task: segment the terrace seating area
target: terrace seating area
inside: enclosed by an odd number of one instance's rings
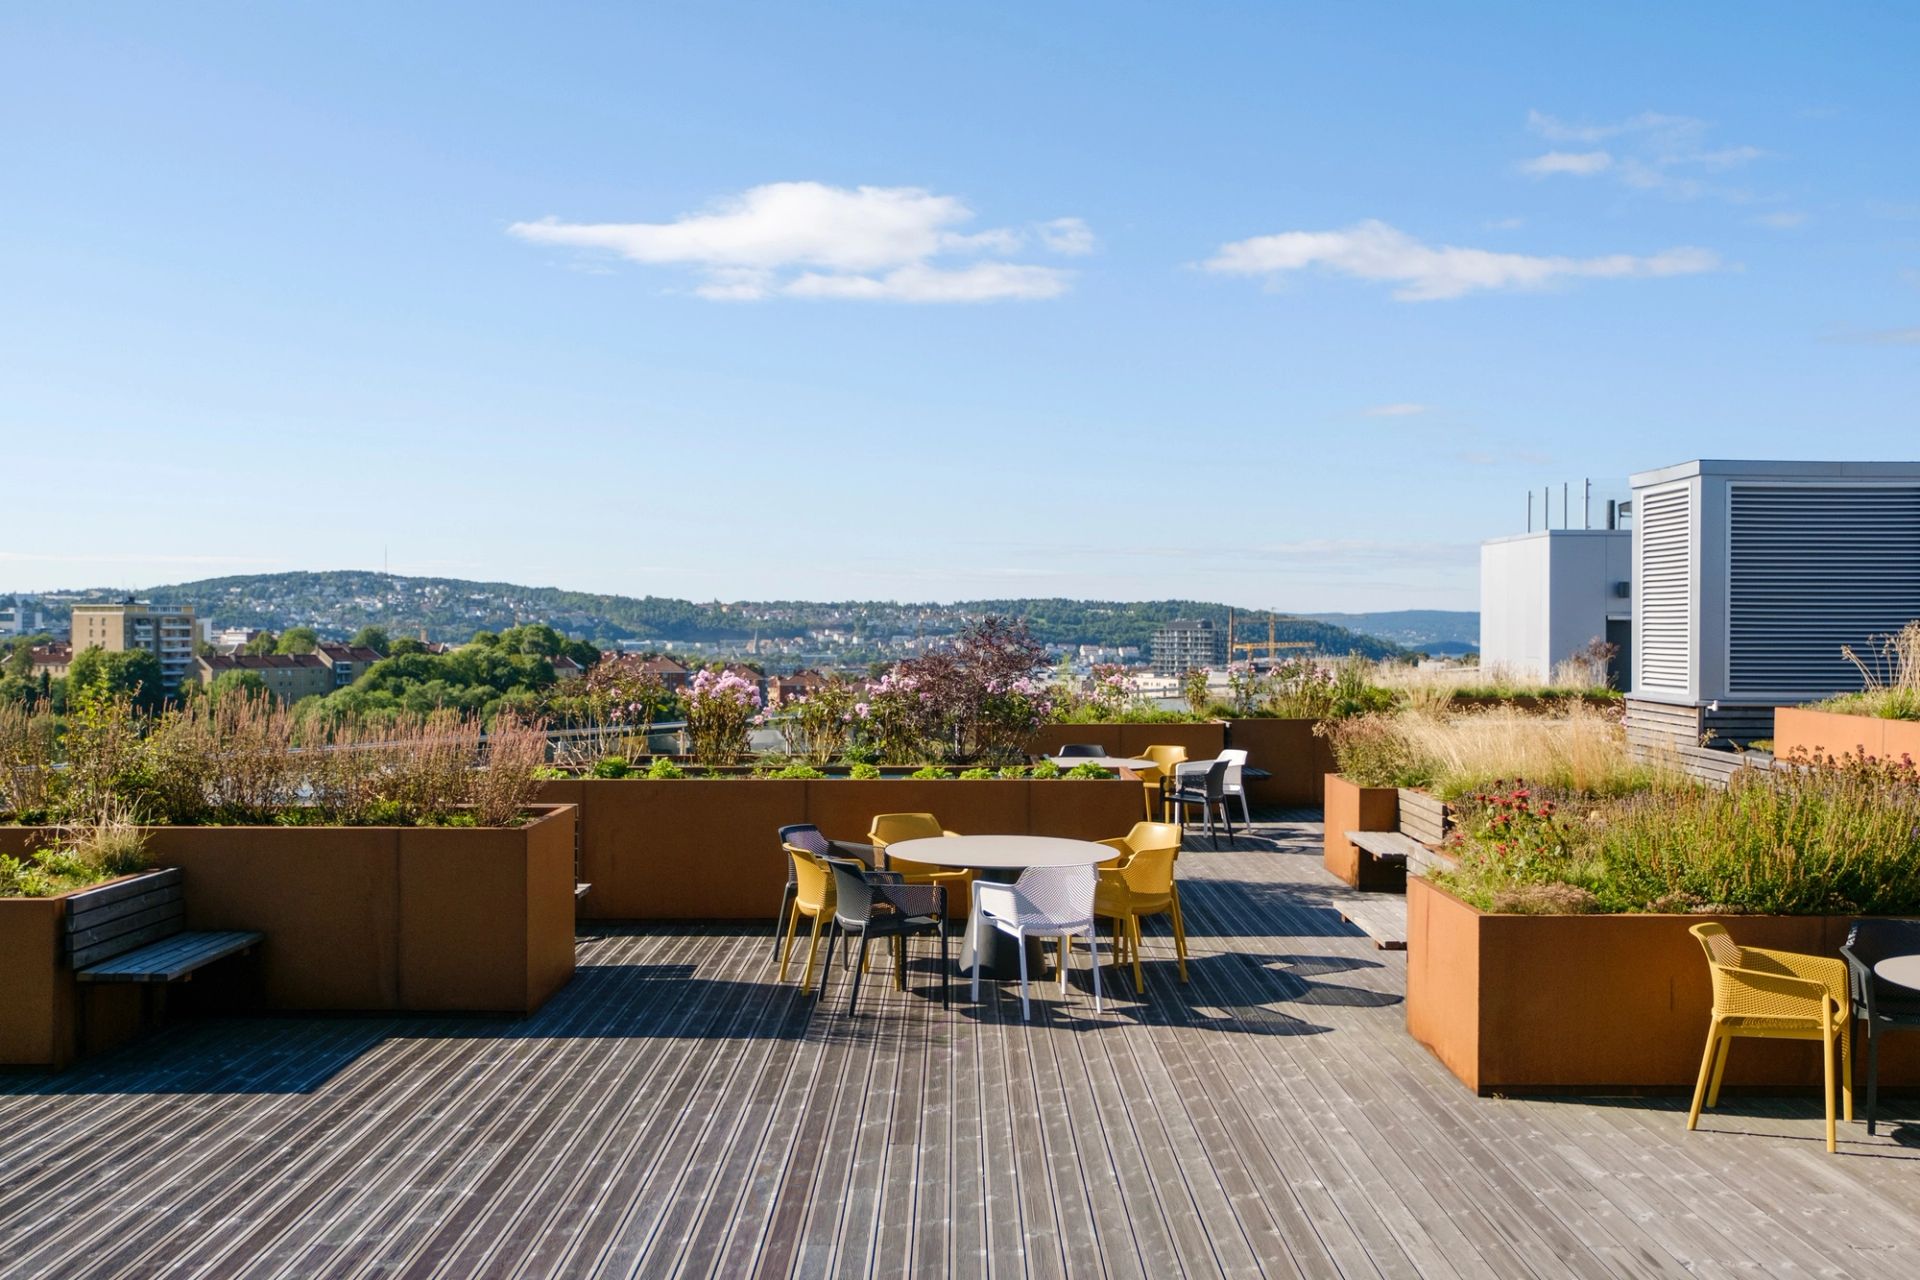
[[[766,921],[581,925],[577,977],[533,1016],[262,1016],[195,1019],[63,1073],[0,1072],[0,1274],[13,1277],[161,1274],[237,1276],[1554,1276],[1611,1277],[1716,1274],[1910,1276],[1920,1227],[1920,1142],[1900,1098],[1883,1096],[1877,1134],[1843,1123],[1840,1161],[1828,1156],[1818,1098],[1727,1095],[1688,1133],[1688,1098],[1477,1098],[1405,1032],[1406,961],[1342,919],[1366,899],[1324,871],[1317,812],[1254,810],[1254,825],[1213,841],[1190,829],[1177,863],[1188,982],[1182,985],[1170,913],[1141,912],[1135,952],[1146,989],[1108,947],[1098,1010],[1081,950],[1067,992],[1035,980],[1025,1021],[1018,981],[983,982],[979,1004],[931,946],[911,947],[899,988],[878,962],[854,1015],[778,979]]]

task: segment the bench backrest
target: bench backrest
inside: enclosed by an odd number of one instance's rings
[[[166,868],[69,896],[67,907],[67,953],[72,969],[84,969],[185,930],[185,914],[182,871],[178,868]]]

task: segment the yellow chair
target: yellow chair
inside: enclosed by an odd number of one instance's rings
[[[1161,790],[1159,819],[1165,821],[1171,808],[1166,802],[1164,790],[1165,783],[1174,777],[1176,765],[1188,759],[1186,747],[1176,745],[1149,745],[1142,754],[1143,758],[1151,760],[1159,771]]]
[[[1849,984],[1846,964],[1840,959],[1737,945],[1718,923],[1702,923],[1689,929],[1706,951],[1713,981],[1713,1012],[1701,1068],[1688,1119],[1688,1130],[1696,1129],[1702,1105],[1716,1106],[1731,1040],[1740,1037],[1817,1040],[1822,1044],[1827,1151],[1837,1152],[1834,1090],[1837,1058],[1846,1121],[1853,1121]]]
[[[1164,913],[1171,916],[1181,983],[1187,982],[1187,945],[1174,870],[1180,846],[1180,830],[1176,824],[1144,822],[1136,824],[1128,836],[1099,842],[1122,852],[1122,857],[1101,864],[1095,894],[1094,915],[1114,920],[1114,952],[1117,964],[1131,960],[1136,991],[1146,990],[1140,960],[1140,917]]]
[[[964,869],[951,869],[904,859],[886,858],[882,863],[877,855],[883,855],[888,845],[914,839],[949,837],[961,834],[943,828],[936,817],[929,813],[892,813],[876,815],[871,822],[868,839],[876,851],[878,865],[901,874],[907,883],[946,885],[950,887],[970,883],[971,871]]]
[[[1162,798],[1162,782],[1165,776],[1158,766],[1148,765],[1134,771],[1143,786],[1144,813],[1146,822],[1151,823],[1157,822],[1163,814],[1156,811]]]
[[[837,901],[831,869],[807,851],[785,843],[784,848],[792,860],[796,885],[796,894],[778,976],[779,981],[785,982],[797,931],[798,918],[803,914],[812,918],[812,925],[802,983],[802,994],[811,992],[814,965],[818,939],[825,920],[834,911]]]

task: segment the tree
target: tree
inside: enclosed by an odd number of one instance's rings
[[[297,626],[288,629],[280,635],[274,650],[277,654],[296,655],[314,652],[320,640],[317,633],[312,627]]]
[[[77,653],[70,664],[68,679],[70,690],[103,689],[109,695],[127,694],[134,697],[136,706],[143,710],[158,710],[166,698],[161,669],[156,655],[142,649],[120,652],[109,652],[96,646]]]
[[[216,703],[230,695],[238,693],[248,697],[257,697],[265,694],[267,690],[263,678],[256,672],[248,670],[231,670],[222,673],[213,680],[208,688],[209,699]]]
[[[244,645],[242,651],[249,655],[268,655],[276,652],[277,638],[272,632],[263,630],[257,634]]]
[[[385,656],[391,657],[427,653],[427,644],[415,638],[403,636],[393,640],[385,652]]]
[[[370,648],[383,656],[388,655],[391,645],[389,635],[385,628],[375,625],[367,625],[359,629],[349,640],[350,646]]]

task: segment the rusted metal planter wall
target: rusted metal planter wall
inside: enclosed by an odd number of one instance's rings
[[[148,851],[155,865],[182,868],[188,929],[256,929],[267,936],[258,954],[262,996],[268,1008],[291,1010],[533,1012],[574,975],[573,810],[555,807],[520,828],[147,827]],[[0,1060],[63,1064],[61,1044],[71,1044],[75,984],[60,955],[65,899],[0,899],[0,953],[17,991],[32,992],[29,1022],[50,1027],[41,1039],[14,1039],[12,1000],[1,1020]],[[47,828],[0,828],[0,852],[19,853],[56,835]],[[86,992],[88,1031],[126,990],[109,984]],[[38,1054],[52,1041],[50,1056],[12,1057],[17,1045]]]
[[[1393,788],[1361,787],[1334,772],[1324,776],[1323,863],[1328,871],[1346,883],[1360,889],[1399,888],[1399,874],[1371,870],[1375,865],[1361,857],[1360,850],[1344,836],[1347,831],[1396,831],[1398,819],[1398,791]]]
[[[1896,760],[1904,756],[1920,765],[1920,722],[1835,713],[1796,707],[1781,707],[1774,711],[1774,758],[1785,761],[1797,756],[1864,754],[1877,758]]]
[[[1228,746],[1249,751],[1248,766],[1269,771],[1271,778],[1250,780],[1247,785],[1249,802],[1256,807],[1314,807],[1322,804],[1324,777],[1337,769],[1329,740],[1314,733],[1318,720],[1298,718],[1261,718],[1230,721],[1227,730]]]
[[[1108,780],[999,780],[821,779],[550,780],[542,784],[542,801],[578,805],[580,878],[594,886],[581,905],[581,916],[599,919],[771,919],[779,903],[788,865],[775,837],[779,826],[810,821],[830,838],[863,841],[875,814],[891,812],[931,812],[948,828],[967,834],[1028,834],[1094,839],[1123,835],[1142,817],[1141,784],[1132,778]],[[961,913],[967,904],[956,894],[950,908]]]
[[[1690,1093],[1696,1079],[1711,1009],[1711,982],[1702,950],[1687,929],[1705,920],[1719,920],[1740,944],[1835,956],[1852,919],[1844,917],[1637,915],[1522,916],[1485,914],[1422,878],[1408,881],[1407,1029],[1470,1088],[1482,1093]],[[1822,1079],[1818,1048],[1810,1043],[1742,1039],[1733,1046],[1725,1078],[1728,1086],[1817,1092]],[[1882,1045],[1882,1085],[1920,1084],[1920,1037],[1892,1036]]]

